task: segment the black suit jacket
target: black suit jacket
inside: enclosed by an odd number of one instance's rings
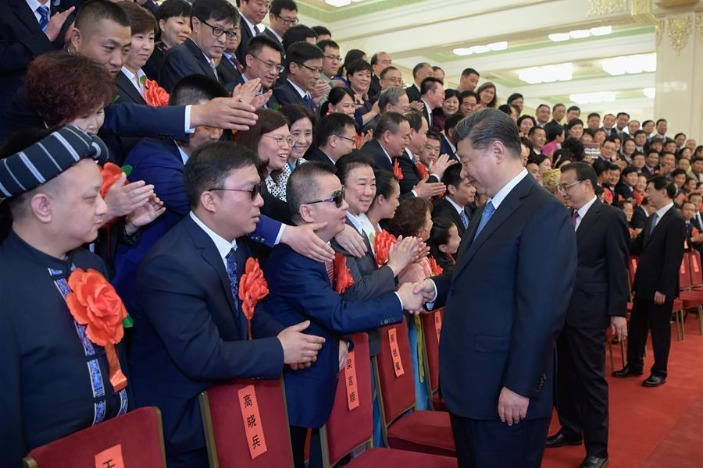
[[[373,156],[376,168],[391,171],[393,170],[393,165],[388,156],[376,139],[372,139],[365,144],[362,148],[363,151],[368,153]]]
[[[554,119],[553,119],[546,124],[545,123],[544,129],[548,136],[552,131],[557,132],[561,131],[563,129],[563,125]]]
[[[283,46],[283,45],[281,41],[267,26],[261,34],[265,35],[270,38],[276,42],[280,45]]]
[[[448,219],[454,223],[457,227],[458,233],[461,238],[466,230],[459,214],[455,208],[445,197],[436,201],[433,208],[432,215],[433,220],[439,218],[443,218]],[[471,223],[473,213],[468,206],[463,209]]]
[[[165,88],[170,93],[178,81],[186,76],[194,74],[204,75],[216,80],[221,83],[223,82],[220,76],[214,73],[203,52],[192,39],[187,39],[184,43],[169,49],[165,55],[163,63],[159,72],[159,84]]]
[[[223,55],[219,64],[217,67],[218,74],[220,78],[220,82],[228,89],[232,88],[242,81],[242,78],[240,73],[235,66],[227,57]]]
[[[0,3],[0,68],[0,138],[10,132],[7,114],[17,89],[21,87],[23,77],[30,62],[36,57],[42,54],[64,48],[65,29],[72,23],[72,18],[68,19],[53,44],[41,29],[35,16],[25,0],[7,0]],[[51,7],[51,12],[55,13],[55,8]]]
[[[624,213],[620,210],[596,200],[579,224],[576,234],[578,261],[574,289],[567,313],[566,322],[571,326],[585,328],[606,328],[611,316],[625,316],[629,290],[627,267],[629,251],[629,231]]]
[[[410,156],[406,149],[403,154],[403,155],[397,158],[394,158],[394,161],[397,160],[404,176],[399,182],[401,194],[405,194],[411,192],[416,185],[422,180],[418,169],[415,163],[410,158]],[[435,175],[430,175],[427,182],[432,183],[440,182]]]
[[[375,103],[381,91],[380,78],[376,75],[372,73],[371,82],[369,88],[368,94],[372,99]]]
[[[248,25],[244,19],[240,17],[240,28],[241,40],[239,45],[235,54],[240,62],[242,64],[246,63],[245,58],[248,48],[248,44],[249,40],[253,37],[253,35]]]
[[[637,238],[632,241],[631,250],[631,255],[639,255],[639,261],[633,288],[637,298],[653,301],[655,292],[659,292],[665,295],[667,301],[671,301],[678,295],[679,271],[684,252],[684,242],[686,238],[686,228],[684,219],[676,207],[672,206],[659,221],[650,235],[654,214],[648,218],[644,228]]]
[[[297,104],[302,106],[314,114],[315,110],[314,104],[306,102],[287,79],[280,84],[275,86],[273,90],[273,96],[278,104],[283,107],[289,104]]]
[[[622,199],[634,199],[634,192],[633,188],[626,184],[620,181],[615,187],[615,193]]]
[[[407,94],[410,101],[410,102],[417,101],[421,101],[421,96],[420,91],[416,86],[414,83],[409,86],[405,88],[406,94]]]
[[[648,215],[644,207],[635,207],[633,214],[632,220],[630,222],[630,226],[634,229],[641,229],[645,227],[648,217]]]
[[[309,152],[305,156],[306,161],[315,161],[323,163],[332,166],[336,165],[332,161],[321,149],[317,147],[311,146]]]
[[[652,177],[652,176],[657,174],[659,169],[659,166],[658,166],[652,170],[651,170],[645,165],[642,169],[642,174],[644,174],[647,178]]]
[[[547,418],[551,416],[553,407],[554,352],[556,339],[564,323],[567,305],[572,293],[576,270],[576,249],[575,234],[567,211],[559,201],[527,175],[508,194],[478,236],[474,239],[482,214],[480,209],[464,235],[453,274],[448,272],[434,278],[438,293],[435,308],[446,302],[440,349],[440,385],[449,411],[461,417],[485,420],[498,420],[497,403],[501,389],[505,387],[530,399],[526,419]],[[550,246],[545,256],[545,245]]]
[[[283,350],[276,335],[284,328],[269,316],[263,307],[258,306],[251,323],[254,340],[247,340],[247,322],[235,303],[223,260],[211,238],[187,215],[153,247],[140,266],[137,282],[138,307],[131,312],[135,322],[135,331],[130,352],[130,367],[133,378],[130,382],[137,406],[158,406],[162,413],[167,453],[175,455],[196,450],[206,450],[198,395],[213,385],[237,378],[278,378],[283,368]],[[243,274],[248,253],[245,241],[239,238],[237,252],[238,275]]]

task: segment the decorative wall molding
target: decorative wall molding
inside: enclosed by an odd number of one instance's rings
[[[666,30],[672,48],[678,56],[685,47],[692,32],[692,15],[682,15],[680,16],[669,17],[667,20]]]
[[[702,47],[703,45],[703,13],[698,13],[696,16],[696,27],[698,39]]]
[[[661,43],[662,38],[665,30],[665,21],[663,20],[658,20],[655,27],[655,40],[656,48],[658,49]]]
[[[627,0],[590,0],[591,7],[589,13],[589,17],[603,16],[612,14],[614,13],[627,12]]]

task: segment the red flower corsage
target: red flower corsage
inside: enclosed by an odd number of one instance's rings
[[[374,239],[374,249],[377,265],[379,268],[387,263],[389,254],[390,247],[395,244],[397,240],[396,237],[385,230],[383,230],[375,234]]]
[[[240,277],[238,296],[241,301],[241,308],[247,320],[248,330],[248,337],[252,340],[251,323],[254,315],[255,309],[259,301],[268,295],[269,291],[267,283],[260,268],[258,260],[251,257],[247,259],[244,274]]]
[[[336,281],[336,285],[335,289],[337,293],[342,294],[346,291],[348,287],[352,286],[354,283],[350,270],[347,265],[346,258],[341,252],[336,252],[334,259],[334,269]]]

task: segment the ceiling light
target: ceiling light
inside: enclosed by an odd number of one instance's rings
[[[644,95],[648,98],[650,99],[654,99],[656,94],[655,88],[653,87],[648,87],[650,88],[645,88],[642,90]]]
[[[544,66],[542,67],[534,67],[517,71],[520,80],[530,84],[547,83],[558,81],[569,81],[572,79],[573,71],[573,67],[572,63],[564,63],[564,64]]]
[[[602,27],[597,27],[586,30],[587,29],[574,30],[567,33],[555,33],[547,35],[552,42],[560,42],[567,41],[571,39],[583,39],[592,36],[602,36],[612,34],[612,26],[600,26]]]
[[[485,53],[491,51],[498,51],[505,50],[509,47],[507,41],[501,41],[484,45],[480,45],[464,48],[457,48],[453,50],[453,54],[461,56],[466,56],[474,54],[480,54]]]
[[[336,7],[340,7],[345,6],[351,4],[351,0],[325,0],[325,3],[332,6]]]
[[[570,95],[570,101],[580,104],[596,103],[611,102],[615,101],[615,92],[596,92],[592,93],[574,94]]]
[[[637,74],[647,72],[652,72],[656,71],[656,53],[651,53],[649,54],[641,54],[629,56],[623,56],[602,60],[602,70],[611,75],[618,76],[626,74]]]

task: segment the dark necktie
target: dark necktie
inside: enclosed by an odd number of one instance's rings
[[[315,111],[314,106],[311,96],[307,94],[305,94],[305,95],[303,98],[304,103],[306,108],[311,111]]]
[[[658,215],[656,212],[652,217],[652,222],[649,231],[650,236],[655,228],[658,220]]]
[[[232,248],[225,258],[226,262],[227,275],[230,283],[231,291],[236,306],[239,310],[238,293],[238,268],[236,260],[236,252],[234,248]]]
[[[468,216],[464,210],[461,210],[459,214],[464,228],[466,229],[467,228],[469,223],[469,219]]]
[[[576,228],[578,224],[579,214],[578,210],[574,210],[571,217],[571,221],[575,229],[577,229]]]
[[[495,207],[490,200],[485,206],[481,216],[480,222],[475,234],[474,239],[478,236],[488,222],[495,211]]]
[[[47,29],[49,21],[49,7],[45,5],[42,5],[37,8],[37,13],[39,13],[40,17],[39,22],[40,28],[44,31]]]

